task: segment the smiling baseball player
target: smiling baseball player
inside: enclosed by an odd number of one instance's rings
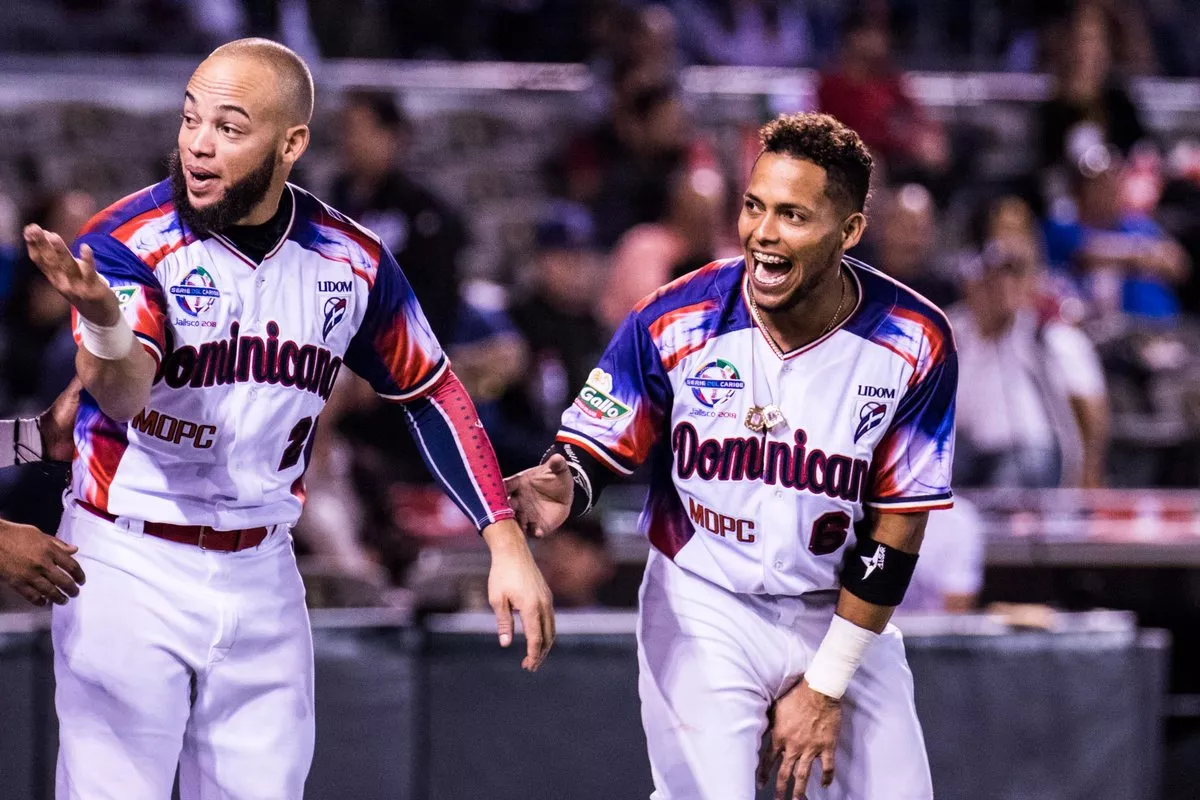
[[[75,602],[55,609],[52,626],[60,739],[56,789],[58,799],[166,800],[178,765],[183,799],[299,800],[314,745],[312,640],[289,532],[304,505],[304,475],[318,418],[343,366],[363,376],[383,398],[402,403],[434,475],[481,531],[493,555],[489,588],[503,646],[512,641],[512,609],[521,611],[527,640],[526,669],[535,669],[553,641],[552,600],[509,508],[491,444],[397,264],[377,237],[285,179],[308,145],[314,91],[308,68],[293,52],[267,40],[242,40],[221,47],[199,66],[187,84],[170,178],[116,203],[85,226],[74,258],[58,236],[31,226],[24,235],[32,258],[78,313],[78,372],[86,390],[81,399],[70,498],[59,537],[77,547],[89,581]]]
[[[539,536],[591,508],[604,485],[652,457],[651,485],[640,525],[652,546],[642,585],[638,634],[642,711],[657,800],[749,800],[777,762],[776,796],[823,798],[854,800],[926,800],[932,796],[929,768],[901,637],[889,620],[911,579],[928,511],[949,506],[956,374],[954,339],[942,313],[919,295],[844,253],[862,237],[872,160],[856,133],[824,114],[784,116],[765,126],[738,224],[744,256],[714,263],[648,296],[627,318],[564,419],[556,441],[543,465],[508,479],[515,510],[527,531]],[[821,780],[808,783],[813,761],[821,763]]]

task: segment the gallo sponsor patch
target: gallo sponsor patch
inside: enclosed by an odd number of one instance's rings
[[[596,367],[590,374],[585,385],[573,403],[588,415],[601,420],[616,420],[624,417],[631,413],[631,409],[617,400],[611,395],[613,382],[611,375]]]
[[[140,293],[142,287],[136,286],[119,286],[112,289],[117,299],[120,308],[123,310],[131,303],[135,300]]]

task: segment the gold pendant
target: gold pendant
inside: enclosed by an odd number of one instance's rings
[[[776,404],[771,404],[762,409],[762,414],[764,427],[768,430],[772,430],[782,424],[787,423],[780,408]]]
[[[745,426],[754,432],[760,433],[767,428],[765,421],[764,409],[759,406],[751,406],[748,410],[744,422]]]

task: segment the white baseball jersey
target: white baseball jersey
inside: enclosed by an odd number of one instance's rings
[[[129,424],[114,423],[85,392],[75,430],[77,451],[71,491],[78,498],[110,514],[151,521],[232,529],[296,522],[304,499],[303,478],[317,420],[343,364],[365,378],[385,398],[417,405],[447,373],[448,363],[396,262],[377,237],[291,184],[292,220],[279,245],[257,265],[219,234],[197,238],[175,215],[168,180],[118,202],[91,221],[75,244],[92,246],[99,271],[112,286],[136,335],[160,364],[146,408]],[[463,509],[478,521],[510,515],[499,481],[476,481],[465,472],[498,472],[472,407],[455,416],[438,407],[432,416],[445,419],[445,442],[420,442],[451,454],[446,477]]]
[[[837,588],[844,549],[853,545],[852,529],[869,505],[882,511],[913,512],[949,507],[957,363],[953,338],[945,316],[924,298],[861,262],[846,257],[844,265],[857,287],[858,305],[840,326],[806,347],[778,358],[753,320],[746,296],[744,259],[719,261],[666,286],[643,301],[627,318],[563,420],[558,440],[583,449],[618,473],[628,474],[654,453],[654,470],[640,525],[654,547],[682,567],[730,591],[753,594],[792,595]],[[785,420],[766,433],[753,432],[746,424],[748,409],[775,404]]]

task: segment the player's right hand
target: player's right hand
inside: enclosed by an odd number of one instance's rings
[[[779,763],[775,791],[775,800],[801,800],[805,797],[814,761],[821,766],[821,785],[827,787],[832,783],[835,770],[835,754],[841,723],[841,702],[815,691],[803,680],[776,701],[770,712],[767,740],[761,750],[756,779],[759,788],[764,787],[773,766]],[[788,783],[794,783],[792,793],[788,793]]]
[[[0,520],[0,579],[7,583],[32,604],[44,607],[48,601],[64,606],[70,597],[79,596],[79,585],[85,582],[84,572],[72,555],[77,552],[77,548],[45,534],[35,527]]]
[[[23,233],[29,255],[53,287],[83,316],[97,325],[106,326],[116,324],[119,318],[120,310],[116,296],[96,271],[94,255],[89,245],[82,245],[79,259],[74,257],[61,236],[32,224],[25,227]]]
[[[505,478],[505,486],[518,523],[527,536],[542,537],[556,530],[565,522],[569,514],[573,498],[574,485],[566,459],[561,454],[554,454],[542,464]]]

